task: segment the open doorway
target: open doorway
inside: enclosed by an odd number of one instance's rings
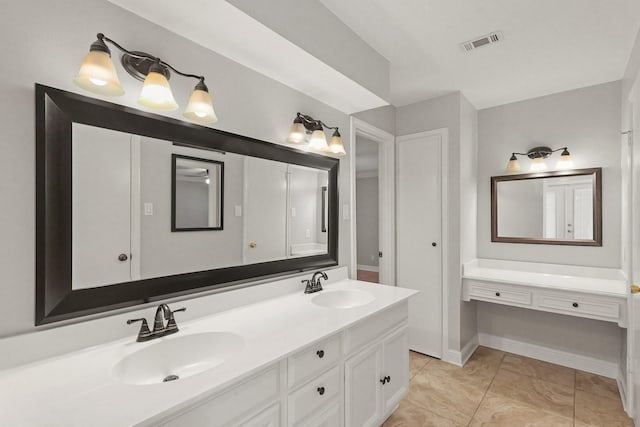
[[[357,279],[374,283],[380,283],[379,274],[379,196],[379,180],[378,143],[364,137],[356,135],[356,218],[357,262]]]

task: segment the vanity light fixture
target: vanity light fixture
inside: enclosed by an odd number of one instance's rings
[[[547,165],[545,159],[549,158],[554,152],[562,151],[560,158],[556,166],[556,169],[569,169],[573,168],[573,162],[567,147],[564,147],[553,150],[550,148],[545,146],[541,146],[530,149],[527,153],[521,153],[513,152],[510,158],[506,170],[507,173],[515,173],[520,172],[520,165],[517,156],[527,156],[532,160],[530,168],[531,172],[537,172],[547,170]]]
[[[298,112],[292,124],[287,141],[292,144],[306,144],[306,135],[311,134],[309,139],[308,146],[310,150],[328,153],[339,156],[346,155],[342,139],[338,127],[334,127],[328,126],[320,120],[316,120],[309,116]],[[331,138],[328,143],[324,129],[330,129],[334,130]]]
[[[122,52],[121,63],[124,69],[135,78],[144,82],[138,101],[141,105],[157,110],[172,111],[179,107],[173,95],[169,82],[171,71],[181,76],[198,80],[183,114],[185,118],[199,123],[210,124],[218,121],[208,89],[204,82],[204,76],[184,73],[157,57],[144,52],[134,51],[129,51],[116,42],[98,32],[96,41],[91,44],[89,53],[85,56],[77,76],[73,81],[77,85],[85,90],[101,95],[120,96],[125,93],[119,81],[115,67],[111,59],[111,52],[106,41]]]

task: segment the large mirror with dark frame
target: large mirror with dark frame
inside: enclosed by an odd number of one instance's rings
[[[492,209],[491,214],[491,234],[493,242],[546,244],[588,246],[602,246],[602,221],[601,168],[546,172],[492,177],[491,184]]]
[[[170,297],[239,284],[261,278],[337,265],[337,188],[338,160],[164,117],[43,86],[36,84],[37,164],[36,324],[48,323]]]

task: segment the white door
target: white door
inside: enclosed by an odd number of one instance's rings
[[[244,230],[244,239],[243,260],[245,264],[250,264],[269,261],[285,259],[287,252],[286,248],[287,236],[287,164],[279,162],[252,157],[246,157],[245,161]]]
[[[131,217],[130,201],[131,169],[130,134],[74,123],[72,127],[73,138],[72,155],[72,289],[79,289],[131,281],[130,263],[131,253]]]
[[[441,158],[445,135],[444,130],[397,137],[397,285],[403,287],[417,290],[421,292],[409,300],[409,345],[410,349],[435,357],[442,357],[442,187],[442,171]]]
[[[633,112],[632,119],[631,150],[631,218],[632,251],[631,258],[632,282],[640,286],[640,75],[639,75],[632,91],[631,103]],[[640,425],[640,292],[630,295],[629,302],[628,355],[630,362],[628,366],[630,383],[627,387],[631,395],[634,421],[636,425]]]
[[[406,328],[401,328],[392,334],[383,341],[383,352],[381,377],[386,381],[382,388],[383,408],[383,412],[386,414],[390,413],[405,395],[408,391],[409,375],[408,332]]]
[[[345,427],[360,427],[377,426],[377,422],[382,414],[381,401],[381,349],[379,345],[365,350],[349,359],[345,363]]]

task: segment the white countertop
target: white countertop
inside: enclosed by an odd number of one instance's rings
[[[620,270],[612,269],[544,264],[494,260],[485,260],[481,259],[465,264],[463,268],[463,279],[469,279],[553,289],[609,296],[627,298],[627,282]]]
[[[211,395],[314,342],[340,331],[375,313],[407,299],[418,292],[409,289],[385,286],[350,280],[345,280],[324,286],[326,290],[345,289],[363,289],[375,296],[375,301],[362,306],[346,309],[329,309],[310,303],[313,296],[300,292],[241,307],[185,323],[178,322],[181,331],[176,334],[144,343],[135,343],[135,336],[6,370],[0,372],[0,424],[15,426],[106,426],[111,427],[144,424],[190,404],[196,399]],[[205,372],[173,382],[150,385],[133,385],[122,383],[111,374],[113,366],[125,356],[161,341],[205,331],[222,331],[238,334],[244,341],[244,348],[234,358]]]

